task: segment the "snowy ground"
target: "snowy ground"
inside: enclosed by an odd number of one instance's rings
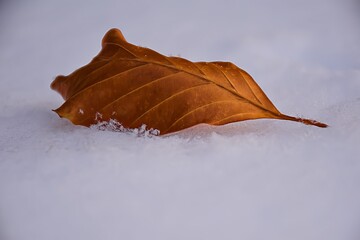
[[[319,240],[360,240],[360,43],[360,2],[355,0],[193,1],[132,1],[30,1],[0,1],[0,240],[127,239],[176,239]],[[100,42],[104,33],[111,27],[119,27],[130,42],[152,48],[166,55],[177,55],[194,60],[216,60],[231,61],[250,72],[272,101],[283,113],[311,118],[328,123],[331,127],[322,129],[291,122],[267,120],[250,121],[219,127],[199,126],[171,136],[147,138],[122,133],[104,132],[73,125],[50,111],[64,102],[58,94],[50,90],[49,85],[56,75],[69,73],[90,61],[100,49]]]

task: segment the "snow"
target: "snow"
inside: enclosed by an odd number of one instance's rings
[[[228,239],[360,240],[360,149],[360,53],[359,2],[355,0],[249,1],[192,1],[144,1],[70,1],[21,0],[0,2],[0,240],[113,239]],[[198,126],[179,133],[161,137],[138,136],[132,132],[112,132],[72,125],[51,111],[61,105],[64,100],[48,87],[56,75],[69,73],[90,61],[100,49],[101,37],[112,27],[120,28],[130,42],[151,48],[168,55],[179,55],[194,61],[211,60],[231,61],[249,72],[279,109],[286,114],[311,118],[327,123],[331,127],[323,129],[286,121],[258,120],[230,124],[222,127]]]

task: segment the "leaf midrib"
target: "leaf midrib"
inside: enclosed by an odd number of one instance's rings
[[[217,83],[206,77],[206,75],[200,75],[186,70],[180,69],[175,66],[169,65],[156,61],[152,61],[146,60],[138,56],[125,47],[120,44],[111,42],[105,44],[115,45],[120,47],[134,56],[137,59],[117,58],[118,59],[131,61],[135,61],[145,63],[150,63],[169,68],[173,69],[177,71],[182,71],[189,74],[216,85],[221,88],[229,92],[245,101],[246,101],[255,106],[275,116],[280,116],[283,115],[279,112],[275,112],[269,109],[262,105],[260,105],[254,102],[247,98],[246,98],[236,91],[229,89],[222,85]],[[167,57],[153,50],[150,50],[155,52],[165,58],[166,61],[170,62]],[[127,42],[125,42],[125,43],[135,47],[137,47],[137,46]],[[251,88],[248,83],[249,82],[245,81],[247,85]],[[271,104],[271,102],[267,97],[267,99]],[[254,94],[256,98],[258,97]],[[192,64],[196,65],[195,63]]]
[[[265,111],[270,113],[275,116],[280,116],[281,114],[274,112],[268,109],[263,106],[256,103],[243,96],[237,92],[227,88],[225,86],[218,84],[211,80],[206,77],[184,70],[181,70],[177,68],[174,66],[163,64],[159,62],[155,61],[149,61],[141,59],[135,59],[117,58],[121,60],[135,61],[145,63],[149,63],[154,64],[172,69],[176,70],[180,72],[182,72],[181,71],[191,75],[199,78],[209,83],[211,83],[231,93],[244,101],[246,101],[255,106]]]

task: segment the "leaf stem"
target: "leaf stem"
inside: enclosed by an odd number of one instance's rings
[[[315,120],[302,118],[294,117],[282,114],[280,116],[281,119],[293,121],[298,122],[300,122],[307,125],[311,125],[316,126],[322,128],[327,128],[328,126],[327,124],[320,122],[319,122]]]

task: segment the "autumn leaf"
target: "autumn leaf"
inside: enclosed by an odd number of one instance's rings
[[[280,113],[249,74],[232,63],[226,62],[192,62],[179,57],[167,57],[147,48],[136,46],[127,42],[119,29],[112,29],[107,32],[102,41],[102,51],[88,64],[75,71],[68,76],[59,76],[51,83],[51,88],[60,93],[66,101],[63,105],[54,111],[61,117],[68,118],[73,124],[88,126],[103,121],[115,120],[127,128],[138,128],[144,124],[149,128],[158,129],[163,134],[175,132],[202,123],[214,125],[220,125],[244,120],[265,118],[295,121],[324,128],[328,125],[312,120],[293,117]]]

